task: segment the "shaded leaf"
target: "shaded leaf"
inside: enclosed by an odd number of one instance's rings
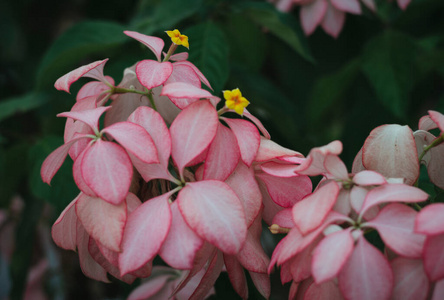
[[[23,113],[41,106],[47,102],[50,99],[48,95],[44,93],[35,93],[32,92],[19,96],[5,99],[1,101],[0,106],[0,121],[1,121],[18,113]]]

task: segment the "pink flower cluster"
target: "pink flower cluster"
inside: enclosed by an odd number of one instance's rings
[[[161,62],[163,39],[126,31],[125,34],[141,42],[153,52],[157,60],[144,60],[125,70],[121,84],[114,86],[114,80],[102,73],[107,60],[98,61],[74,70],[57,80],[55,88],[69,92],[70,85],[83,76],[95,79],[81,87],[71,111],[57,115],[66,118],[65,143],[50,154],[41,166],[42,181],[49,183],[68,155],[74,160],[73,169],[74,180],[81,192],[64,210],[52,228],[52,236],[58,246],[78,252],[83,273],[97,280],[108,282],[107,273],[130,284],[138,277],[146,278],[153,272],[152,263],[157,255],[167,264],[180,272],[160,268],[155,272],[160,276],[145,283],[156,288],[141,288],[133,298],[146,299],[168,290],[168,295],[182,300],[181,292],[191,299],[200,299],[207,295],[221,271],[225,269],[236,291],[245,299],[248,295],[245,268],[258,289],[267,299],[271,291],[267,271],[269,260],[260,243],[262,214],[271,221],[273,214],[263,206],[276,206],[275,201],[287,208],[311,192],[312,185],[308,176],[300,176],[294,173],[281,176],[273,171],[281,166],[293,165],[303,157],[300,153],[284,148],[273,142],[261,122],[240,105],[248,103],[238,91],[226,93],[234,110],[226,106],[216,110],[220,99],[201,87],[201,83],[211,88],[206,78],[187,58],[187,53],[172,54],[178,45],[173,43]],[[239,111],[249,120],[225,116]],[[180,275],[173,285],[168,278]]]
[[[221,272],[226,271],[235,290],[244,299],[248,298],[246,271],[261,294],[267,299],[270,295],[269,273],[279,265],[282,283],[292,282],[289,299],[411,299],[444,299],[444,204],[433,204],[421,209],[429,196],[417,187],[421,162],[425,164],[432,182],[443,189],[444,133],[444,115],[433,111],[419,121],[419,130],[414,132],[408,126],[384,125],[373,130],[355,159],[351,174],[340,158],[342,144],[338,141],[311,150],[306,158],[300,153],[283,147],[274,142],[260,121],[244,108],[249,104],[238,89],[224,92],[225,104],[219,105],[221,99],[201,87],[202,83],[211,89],[211,85],[197,67],[187,60],[188,53],[173,54],[180,42],[188,47],[188,38],[176,30],[168,33],[174,40],[167,53],[163,52],[164,43],[162,39],[128,31],[124,33],[147,46],[154,54],[157,60],[146,59],[125,70],[121,83],[117,85],[103,71],[106,60],[98,61],[74,70],[57,80],[55,87],[68,93],[71,85],[82,76],[96,79],[81,87],[71,111],[57,115],[67,118],[63,144],[48,156],[41,168],[42,180],[49,183],[68,155],[73,159],[73,177],[81,192],[65,209],[52,227],[52,237],[59,247],[78,252],[84,275],[108,283],[108,274],[130,284],[137,278],[148,278],[130,295],[130,299],[202,299],[213,293],[213,285]],[[270,260],[261,246],[262,219],[268,224],[272,233],[287,233],[277,246]],[[384,251],[379,250],[366,239],[369,235],[380,237]],[[313,192],[310,175],[323,177]],[[155,257],[160,257],[169,267],[152,266]],[[428,131],[439,129],[438,138]],[[235,113],[245,118],[231,118]]]
[[[361,4],[359,0],[272,0],[278,10],[285,12],[290,11],[295,6],[301,6],[299,13],[302,27],[306,35],[311,35],[319,25],[322,27],[326,33],[336,38],[342,30],[345,21],[346,13],[358,15],[362,14]],[[366,6],[370,10],[374,12],[376,11],[376,5],[374,0],[361,0],[362,4]],[[397,4],[404,11],[412,0],[397,0]]]
[[[273,254],[269,269],[270,273],[275,264],[281,267],[281,279],[283,283],[292,282],[289,299],[375,299],[442,299],[444,295],[444,221],[444,205],[440,203],[427,206],[419,212],[410,206],[428,200],[428,194],[413,186],[419,177],[419,162],[424,162],[427,166],[430,178],[438,187],[442,178],[442,161],[444,152],[440,151],[442,147],[444,116],[438,112],[430,111],[428,116],[421,118],[419,127],[423,128],[413,133],[409,127],[397,125],[384,125],[373,130],[355,160],[352,174],[348,173],[344,164],[338,157],[342,150],[342,145],[338,140],[322,147],[313,149],[305,160],[298,166],[292,166],[294,172],[303,175],[322,175],[323,178],[313,193],[307,196],[292,207],[281,211],[274,216],[270,229],[276,233],[288,233],[277,246]],[[384,244],[384,254],[366,239],[364,235],[376,231]],[[426,130],[437,128],[442,131],[437,138]]]

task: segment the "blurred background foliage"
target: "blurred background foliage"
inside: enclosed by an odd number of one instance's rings
[[[72,163],[66,161],[50,187],[42,183],[39,173],[40,166],[46,156],[63,142],[64,119],[56,118],[57,113],[70,110],[81,83],[73,84],[71,95],[56,91],[53,86],[56,79],[73,69],[96,60],[110,58],[104,72],[120,82],[124,68],[152,55],[145,47],[124,35],[122,30],[132,30],[166,39],[165,30],[179,29],[190,37],[190,58],[205,74],[214,88],[214,94],[220,96],[223,89],[239,88],[251,104],[248,109],[262,120],[276,142],[306,154],[312,148],[339,138],[344,144],[342,158],[349,166],[371,130],[379,125],[393,123],[406,124],[416,131],[418,119],[430,109],[444,112],[444,2],[440,0],[415,0],[402,12],[394,2],[377,0],[377,14],[364,9],[363,15],[347,15],[345,26],[336,40],[318,29],[308,38],[301,31],[298,7],[289,13],[278,12],[273,5],[264,1],[214,0],[88,0],[63,1],[51,0],[2,0],[0,4],[0,273],[0,299],[20,299],[25,296],[41,294],[44,299],[123,299],[139,282],[131,286],[114,281],[110,284],[96,283],[83,276],[75,254],[56,248],[50,237],[50,227],[63,209],[78,193],[71,174]],[[224,273],[216,284],[217,295],[211,299],[237,299]],[[277,274],[272,276],[272,299],[285,299],[289,287],[281,287]],[[270,255],[278,238],[265,234],[263,243]],[[39,290],[34,290],[31,273],[37,276]],[[250,299],[260,299],[259,293],[250,290]],[[42,259],[44,272],[38,273]]]

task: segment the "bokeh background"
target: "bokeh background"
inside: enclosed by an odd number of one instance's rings
[[[311,148],[339,139],[345,144],[342,158],[350,168],[354,157],[372,129],[380,125],[393,123],[408,125],[416,131],[418,119],[432,109],[444,113],[444,2],[440,0],[413,0],[405,10],[401,10],[395,1],[376,0],[377,12],[362,7],[362,15],[347,14],[345,25],[338,38],[333,38],[319,28],[307,38],[301,30],[298,6],[287,12],[279,12],[273,4],[265,1],[215,0],[77,0],[71,1],[49,0],[0,0],[0,299],[124,299],[140,282],[129,285],[113,280],[109,285],[88,280],[81,272],[76,254],[56,248],[50,237],[50,228],[62,210],[78,193],[71,174],[72,162],[67,160],[49,187],[41,182],[39,171],[44,158],[63,142],[64,118],[56,118],[57,113],[70,110],[78,90],[88,79],[82,79],[71,87],[71,95],[55,90],[53,86],[56,79],[73,69],[100,59],[109,58],[104,72],[119,82],[123,75],[123,69],[152,55],[145,47],[123,34],[124,29],[162,37],[169,46],[165,31],[177,28],[190,37],[190,60],[203,71],[214,88],[214,94],[221,97],[221,90],[239,88],[251,104],[248,109],[263,121],[274,141],[307,155]],[[211,299],[238,299],[223,273],[216,283],[216,295]],[[280,284],[278,275],[272,274],[272,299],[285,299],[289,288]],[[264,231],[263,243],[266,250],[270,255],[279,238]],[[250,299],[261,299],[258,293],[250,289]]]

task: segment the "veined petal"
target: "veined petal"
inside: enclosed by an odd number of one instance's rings
[[[208,91],[195,86],[185,82],[174,82],[164,86],[160,95],[163,96],[167,96],[174,99],[202,99],[200,98],[207,99],[221,99],[218,97],[213,95]]]
[[[327,155],[324,162],[324,166],[327,171],[336,179],[349,180],[347,168],[340,158],[336,155]]]
[[[391,265],[394,275],[394,287],[392,297],[393,299],[412,300],[425,300],[427,296],[430,286],[429,281],[425,273],[422,260],[418,259],[409,259],[402,257],[398,257],[391,261]]]
[[[73,144],[82,139],[89,138],[86,136],[80,136],[75,138],[61,146],[55,150],[47,157],[43,163],[41,168],[40,173],[42,180],[49,185],[51,181],[56,172],[59,170],[65,159],[68,154],[70,148]]]
[[[130,37],[135,39],[146,46],[154,53],[156,57],[159,62],[161,61],[161,56],[162,50],[164,46],[164,41],[160,38],[152,36],[148,36],[137,32],[131,31],[124,31],[125,34]]]
[[[357,243],[353,252],[345,265],[339,275],[339,287],[343,295],[346,299],[367,300],[388,300],[391,295],[393,287],[393,273],[387,260],[381,252],[367,241],[362,234]]]
[[[244,210],[240,200],[232,190],[226,183],[214,180],[207,180],[195,182],[187,183],[185,187],[180,191],[177,199],[181,213],[187,223],[198,235],[207,240],[226,253],[231,254],[237,254],[242,247],[247,235],[247,228]]]
[[[251,123],[245,120],[240,119],[236,119],[222,118],[222,120],[226,122],[231,129],[235,136],[239,147],[242,159],[247,166],[251,166],[252,163],[255,158],[259,148],[260,142],[260,135],[256,127]]]
[[[332,5],[339,10],[346,12],[348,12],[354,14],[361,14],[361,10],[360,3],[357,1],[359,0],[331,0]]]
[[[111,204],[99,198],[95,198],[82,194],[79,198],[76,204],[76,213],[80,221],[90,236],[111,250],[118,252],[120,251],[120,245],[127,217],[127,211],[125,202],[118,205]]]
[[[166,238],[171,225],[171,212],[168,200],[172,193],[170,192],[148,200],[141,205],[129,215],[125,228],[121,246],[122,252],[119,256],[119,265],[122,275],[129,273],[138,269],[154,258],[160,249],[163,243]]]
[[[374,129],[364,143],[362,155],[362,162],[366,169],[377,171],[387,178],[406,178],[406,184],[412,185],[419,176],[419,168],[418,155],[412,130],[407,126],[393,125],[383,125]]]
[[[133,171],[131,162],[128,155],[122,147],[112,142],[103,141],[99,139],[92,146],[88,148],[81,163],[81,174],[85,182],[99,197],[112,204],[118,205],[124,200],[128,193],[131,182]]]
[[[176,200],[170,206],[172,217],[171,227],[163,244],[158,253],[167,264],[176,269],[192,269],[196,252],[203,246],[204,240],[199,237],[187,224],[180,213]]]
[[[64,112],[57,115],[57,117],[65,117],[80,121],[86,124],[92,128],[95,132],[99,132],[98,127],[99,129],[99,119],[103,113],[111,108],[110,106],[106,107],[98,107],[93,109],[89,109],[80,111],[76,111]]]
[[[172,140],[172,157],[176,164],[182,178],[184,167],[205,150],[213,140],[216,134],[218,123],[219,123],[217,113],[214,107],[207,101],[198,101],[184,109],[176,118],[173,122],[170,128],[170,132]]]
[[[336,201],[339,191],[339,187],[337,183],[333,181],[331,181],[320,188],[313,193],[297,203],[293,207],[293,220],[297,226],[304,235],[321,225],[324,220],[331,210]]]
[[[104,66],[108,59],[104,59],[106,60],[97,61],[87,65],[78,68],[68,73],[57,80],[55,84],[55,89],[64,91],[69,92],[70,85],[82,77],[88,77],[93,78],[105,83],[107,80],[103,74],[103,70]]]
[[[444,233],[444,203],[435,203],[427,206],[422,209],[418,214],[415,221],[415,231],[422,234],[431,235],[440,234]]]
[[[424,247],[423,258],[424,268],[427,275],[430,281],[436,281],[444,279],[444,251],[443,253],[444,245],[444,234],[428,236],[425,242]]]
[[[177,65],[182,65],[191,67],[193,70],[197,75],[202,83],[203,83],[209,88],[212,90],[213,90],[208,80],[198,68],[192,63],[188,61],[184,60],[174,63]],[[171,60],[171,57],[170,58]]]
[[[353,251],[354,247],[354,242],[350,229],[341,230],[328,235],[319,243],[313,253],[312,268],[313,277],[318,285],[319,284],[323,283],[337,276]]]
[[[298,152],[281,146],[275,142],[269,139],[264,137],[260,137],[260,143],[258,151],[256,156],[254,160],[258,162],[263,162],[282,157],[293,157],[303,158],[302,154]]]
[[[332,37],[337,38],[343,27],[345,20],[345,12],[342,11],[337,9],[330,3],[328,3],[327,10],[325,14],[325,16],[321,24],[322,27],[325,31],[327,33],[332,36]]]
[[[414,209],[403,204],[395,203],[384,207],[376,217],[369,222],[362,225],[367,226],[377,229],[384,243],[396,253],[404,257],[417,258],[421,257],[424,243],[426,236],[421,234],[414,233],[414,224],[417,213]]]
[[[360,212],[361,217],[371,207],[382,203],[389,202],[408,202],[406,203],[421,202],[427,200],[428,194],[417,188],[413,187],[403,184],[386,184],[381,186],[380,186],[373,189],[367,194]]]
[[[248,299],[248,289],[246,277],[242,265],[238,261],[235,256],[225,254],[223,256],[225,265],[228,275],[231,284],[236,292],[244,299]]]
[[[173,71],[173,65],[169,62],[159,62],[152,60],[143,60],[138,63],[136,67],[136,71],[137,77],[140,83],[148,89],[152,89],[153,88],[161,85],[165,83],[172,73]]]
[[[302,6],[300,11],[300,15],[302,27],[306,35],[311,35],[314,31],[316,27],[320,24],[325,15],[328,5],[327,1],[323,0],[316,0]]]
[[[231,175],[238,164],[240,157],[240,151],[235,137],[231,130],[220,123],[219,122],[216,134],[214,139],[209,147],[207,155],[205,159],[204,168],[203,179],[214,179],[224,181]]]
[[[137,124],[130,122],[118,122],[102,130],[103,133],[109,134],[124,148],[142,161],[149,164],[154,163],[158,163],[158,157],[157,149],[152,139],[150,134],[141,126]]]

